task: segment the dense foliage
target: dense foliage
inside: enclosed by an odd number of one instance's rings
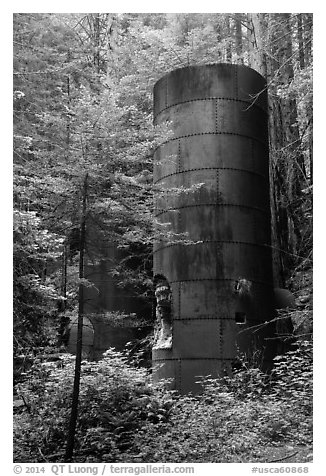
[[[26,403],[15,416],[15,448],[17,461],[60,461],[65,440],[73,374],[73,361],[66,355],[54,363],[41,363],[36,359],[40,352],[58,350],[58,333],[70,316],[76,316],[80,286],[92,286],[88,279],[78,273],[82,203],[86,203],[86,262],[96,263],[107,259],[103,250],[113,242],[119,250],[119,264],[111,271],[119,285],[131,285],[148,301],[151,294],[151,243],[158,238],[181,239],[154,221],[152,212],[154,196],[164,192],[152,186],[153,153],[158,144],[170,136],[169,125],[157,127],[152,126],[152,87],[161,76],[178,67],[219,62],[238,63],[253,67],[267,77],[270,114],[270,164],[274,273],[276,285],[290,284],[300,305],[290,316],[302,339],[310,338],[311,327],[302,329],[301,321],[311,321],[311,313],[312,197],[312,15],[307,13],[219,14],[194,13],[184,14],[65,14],[26,13],[14,15],[14,352],[19,367],[17,391]],[[310,445],[311,438],[311,344],[302,340],[297,347],[276,361],[274,373],[268,378],[253,366],[240,370],[231,381],[208,381],[201,397],[179,397],[160,388],[152,387],[146,371],[132,366],[128,358],[111,352],[99,363],[83,362],[79,421],[77,431],[76,461],[246,461],[262,458],[259,448],[273,444]],[[86,197],[82,194],[86,176],[88,185]]]
[[[51,316],[55,294],[69,306],[74,306],[78,280],[76,262],[78,247],[78,230],[81,207],[82,184],[86,173],[90,176],[87,223],[92,232],[88,234],[88,258],[94,261],[104,259],[103,248],[109,243],[115,243],[129,253],[125,256],[142,258],[128,268],[128,258],[115,274],[122,285],[126,281],[140,287],[137,291],[148,298],[151,265],[150,246],[153,239],[152,192],[151,184],[153,150],[170,133],[152,127],[152,89],[156,80],[172,69],[183,66],[216,62],[232,62],[252,66],[267,76],[270,102],[271,189],[275,280],[284,285],[295,266],[300,265],[303,259],[311,259],[312,235],[311,221],[312,177],[312,14],[127,14],[99,13],[95,14],[14,14],[14,201],[15,215],[21,223],[28,216],[37,218],[38,223],[31,234],[40,233],[39,241],[55,235],[57,243],[64,243],[61,248],[62,259],[53,266],[53,254],[43,255],[41,268],[33,266],[35,260],[40,260],[39,249],[34,247],[20,260],[21,247],[14,248],[20,263],[14,281],[17,309],[15,314],[19,328],[21,319],[20,306],[29,305],[29,293],[36,290],[48,307]],[[23,294],[19,291],[23,281],[29,289]],[[47,291],[50,277],[55,293]],[[26,240],[33,240],[29,233],[25,227]],[[17,336],[18,347],[23,345]]]
[[[80,398],[80,415],[77,432],[75,461],[118,462],[243,462],[268,459],[269,455],[265,450],[269,447],[306,445],[312,447],[312,388],[311,343],[301,342],[286,354],[276,359],[273,373],[267,376],[255,367],[245,367],[237,372],[232,379],[216,380],[205,379],[203,383],[205,390],[201,396],[179,396],[161,387],[153,387],[147,372],[129,363],[126,357],[113,351],[107,351],[103,360],[97,363],[84,361],[82,368],[82,382]],[[57,363],[35,363],[29,372],[28,380],[19,386],[19,393],[26,405],[19,410],[14,420],[15,461],[36,462],[62,460],[66,431],[73,371],[73,364],[71,356],[63,355]]]

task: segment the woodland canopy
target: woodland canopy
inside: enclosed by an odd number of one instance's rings
[[[169,231],[158,227],[153,217],[153,195],[161,192],[152,187],[153,155],[155,148],[171,134],[168,126],[154,127],[152,121],[152,92],[155,82],[171,70],[185,66],[224,62],[251,66],[267,78],[269,102],[270,180],[273,262],[275,285],[292,289],[298,308],[290,315],[296,332],[290,352],[278,359],[273,376],[264,376],[253,362],[246,362],[233,381],[206,383],[206,391],[200,398],[180,397],[151,386],[146,369],[133,364],[128,357],[109,351],[101,362],[83,362],[81,374],[80,411],[75,443],[75,461],[145,462],[150,461],[187,462],[227,462],[268,461],[292,453],[302,462],[308,461],[311,448],[311,394],[312,210],[313,169],[312,150],[312,13],[94,13],[90,14],[14,13],[14,68],[13,91],[14,117],[14,262],[13,266],[15,393],[24,404],[16,409],[14,426],[15,460],[29,462],[63,460],[72,387],[73,366],[69,355],[63,354],[60,365],[43,361],[37,356],[62,351],[62,334],[65,324],[80,311],[82,289],[91,285],[81,268],[81,251],[96,258],[93,236],[100,245],[114,241],[128,258],[117,264],[114,275],[121,285],[132,285],[144,300],[150,300],[152,291],[151,243],[162,236],[173,239]]]

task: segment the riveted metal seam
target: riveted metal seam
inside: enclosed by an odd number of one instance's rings
[[[163,142],[154,149],[153,154],[155,154],[156,150],[163,145],[176,140],[206,135],[229,135],[247,138],[248,139],[254,140],[264,146],[269,151],[269,147],[267,142],[259,139],[259,138],[243,134],[232,132],[222,131],[224,132],[205,132],[189,134],[175,137],[173,137]]]
[[[218,315],[211,315],[211,318],[209,314],[208,316],[200,317],[181,317],[176,321],[190,321],[192,322],[198,320],[198,321],[209,320],[216,320],[214,321],[221,320],[228,320],[233,322],[234,321],[233,317],[222,317]],[[252,320],[255,321],[257,320]]]
[[[219,276],[219,255],[221,251],[221,245],[216,245],[215,254],[215,276]],[[212,268],[213,270],[213,267]]]
[[[213,202],[215,203],[209,203],[191,204],[175,207],[171,207],[163,209],[162,208],[160,212],[156,214],[155,213],[155,218],[159,216],[168,211],[176,211],[181,209],[197,207],[209,206],[222,207],[228,207],[226,206],[243,208],[260,212],[264,214],[268,214],[268,210],[257,207],[253,207],[248,205],[237,204],[227,203],[219,203]]]
[[[221,169],[217,168],[216,169],[216,190],[217,202],[220,202],[219,187],[219,170]]]
[[[232,167],[204,167],[200,168],[195,168],[178,171],[162,176],[152,183],[156,184],[162,180],[172,176],[186,173],[190,172],[206,170],[218,170],[238,171],[244,173],[248,173],[248,174],[257,176],[267,181],[269,181],[269,177],[258,172],[253,171],[245,169],[240,169]]]
[[[212,278],[202,278],[190,279],[176,280],[172,280],[168,281],[172,284],[173,283],[184,283],[193,282],[210,281],[214,282],[219,281],[231,282],[235,281],[239,279],[239,275],[235,277],[229,278],[220,278],[216,277]],[[270,287],[270,286],[274,287],[274,285],[272,281],[270,282],[262,281],[248,278],[251,282],[256,284],[263,285]]]
[[[220,319],[218,319],[218,340],[219,344],[218,346],[219,354],[222,360],[223,354],[223,339],[222,320]]]
[[[155,361],[176,361],[180,362],[180,368],[181,366],[181,361],[186,360],[192,361],[196,360],[200,361],[202,360],[217,361],[226,360],[233,361],[234,359],[234,357],[225,357],[221,358],[217,357],[213,357],[209,358],[210,357],[205,358],[195,357],[174,357],[168,358],[156,358]],[[179,375],[181,375],[181,367],[180,370]]]
[[[180,319],[181,313],[181,283],[178,283],[178,319]]]
[[[178,144],[178,152],[177,169],[177,173],[182,173],[181,166],[181,142],[179,139]]]
[[[161,362],[168,361],[175,361],[179,360],[180,362],[184,360],[194,361],[199,361],[203,360],[223,362],[224,361],[230,362],[234,362],[236,358],[236,356],[232,357],[214,358],[209,358],[189,357],[184,357],[178,358],[180,357],[155,359],[157,361],[163,361]],[[272,363],[275,361],[268,359],[267,359],[263,361],[268,363]]]
[[[167,99],[166,102],[166,107],[162,108],[154,117],[154,113],[153,116],[155,122],[157,118],[161,113],[162,113],[168,109],[170,109],[177,106],[189,103],[203,101],[208,101],[213,100],[217,102],[218,101],[229,101],[241,103],[245,104],[248,108],[248,105],[253,108],[258,109],[264,113],[266,115],[268,114],[266,110],[257,104],[252,102],[240,99],[235,98],[223,97],[207,97],[205,98],[196,98],[171,104],[172,105],[167,105]],[[243,109],[246,110],[248,109]]]
[[[206,243],[230,244],[240,245],[251,246],[259,247],[270,252],[270,245],[262,243],[250,242],[235,241],[225,240],[199,240],[199,243],[192,243],[185,245],[181,243],[173,243],[160,247],[153,251],[153,253],[155,253],[164,249],[173,247],[178,246],[187,246],[187,247],[200,245]]]
[[[215,116],[215,133],[219,132],[218,131],[217,116],[218,118],[217,107],[217,99],[215,99],[215,112],[214,110]]]
[[[212,321],[210,320],[218,321],[216,320],[225,321],[229,321],[234,322],[234,318],[232,317],[225,317],[217,315],[218,316],[212,317],[195,317],[181,318],[176,320],[176,322],[181,321],[187,321],[191,322],[196,321],[202,321],[207,320]],[[247,319],[247,323],[259,323],[263,321],[260,319]],[[246,329],[248,328],[243,328]]]

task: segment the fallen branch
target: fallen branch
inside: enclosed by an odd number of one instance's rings
[[[39,447],[38,446],[38,450],[42,457],[44,461],[48,463],[49,462],[48,459],[46,459],[43,453]]]
[[[26,399],[25,399],[24,395],[21,394],[20,396],[29,414],[33,413],[31,411],[31,405],[27,403]]]
[[[269,460],[268,463],[275,462],[280,462],[285,460],[297,454],[299,452],[297,451],[280,459]]]
[[[52,454],[45,456],[39,447],[38,446],[38,450],[45,462],[49,463],[50,461],[51,463],[52,458],[59,457],[60,457],[59,462],[64,457],[64,453],[62,452],[60,452]]]

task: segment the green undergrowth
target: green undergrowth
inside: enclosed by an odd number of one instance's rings
[[[152,384],[148,371],[135,366],[122,354],[109,350],[99,362],[83,362],[78,423],[74,462],[246,462],[259,461],[264,448],[283,446],[309,447],[312,442],[312,344],[308,341],[302,341],[295,344],[289,352],[276,358],[274,368],[270,375],[266,375],[257,368],[245,366],[232,377],[219,380],[203,379],[204,391],[200,396],[182,396]],[[16,392],[25,403],[14,415],[14,461],[19,462],[62,462],[70,410],[74,363],[73,357],[64,354],[59,362],[37,363],[29,370],[25,381],[17,386]]]

